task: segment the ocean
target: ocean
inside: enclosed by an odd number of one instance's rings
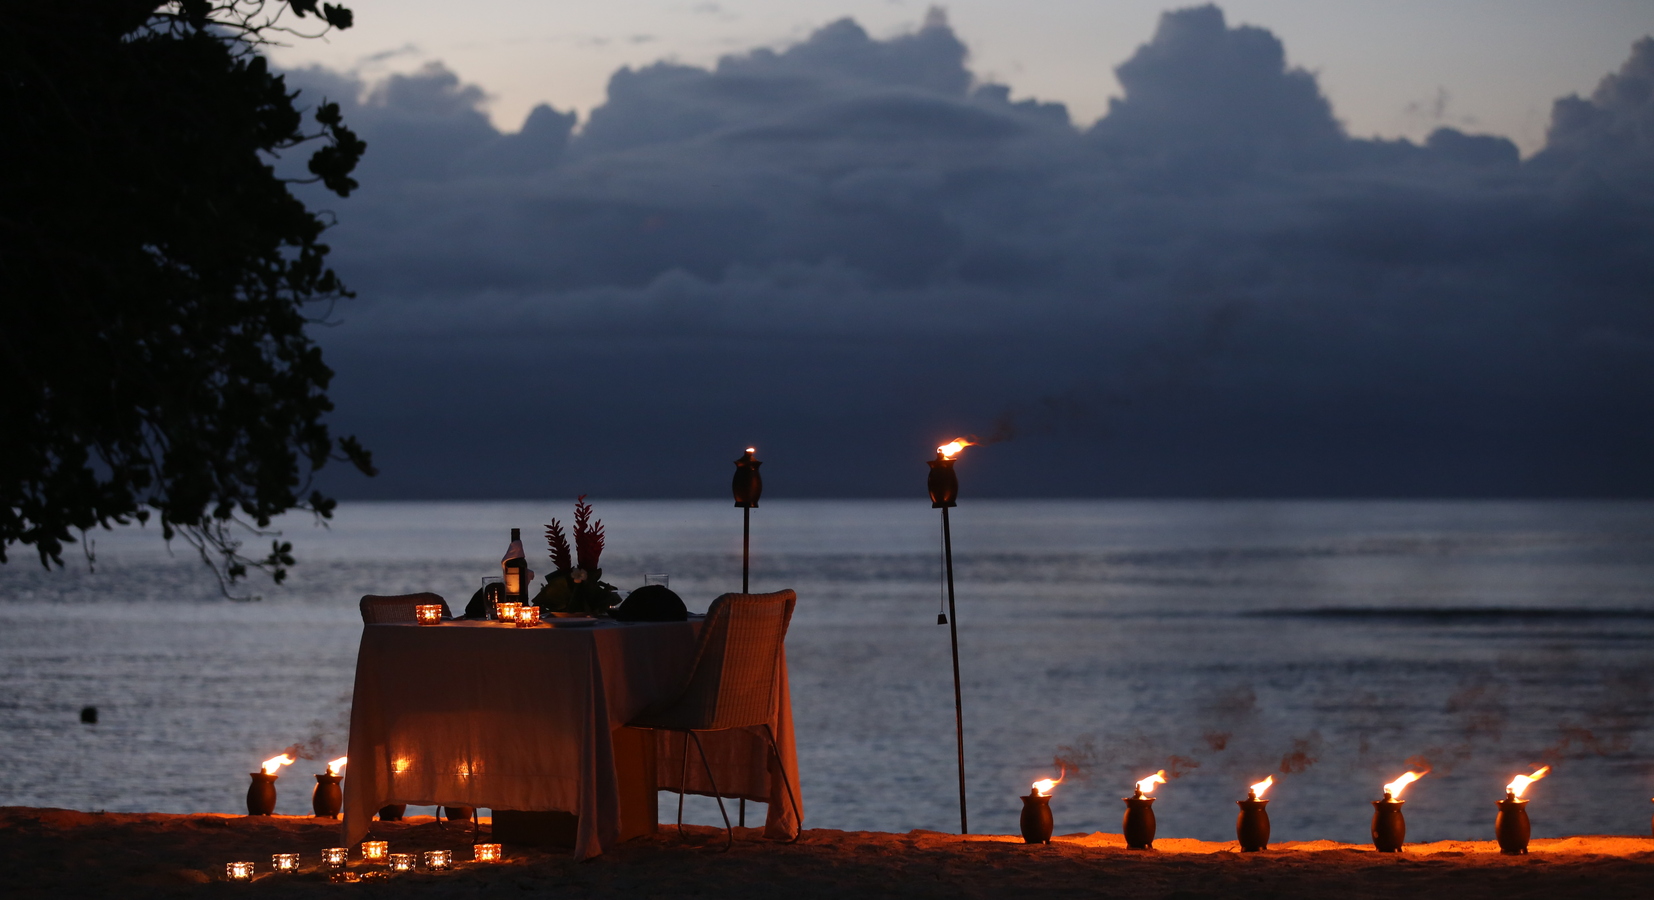
[[[1116,830],[1133,782],[1163,768],[1171,779],[1155,792],[1160,835],[1232,841],[1236,801],[1268,774],[1274,839],[1364,841],[1380,786],[1412,768],[1431,771],[1405,792],[1409,840],[1491,839],[1496,803],[1511,777],[1549,763],[1551,774],[1528,790],[1534,835],[1648,834],[1654,775],[1654,502],[1025,501],[965,499],[952,513],[971,832],[1012,834],[1030,781],[1058,775],[1057,756],[1076,764],[1051,801],[1058,833]],[[497,564],[512,526],[535,538],[553,515],[568,522],[571,502],[417,503],[343,503],[328,528],[295,518],[279,524],[301,559],[283,587],[257,577],[239,587],[258,602],[226,601],[187,545],[166,549],[155,529],[96,533],[95,568],[73,547],[65,570],[45,572],[25,547],[0,569],[0,804],[117,811],[237,812],[257,762],[299,742],[324,759],[344,752],[362,594],[436,590],[458,609]],[[807,827],[959,830],[948,628],[935,624],[941,595],[939,517],[924,501],[776,501],[753,511],[753,589],[795,588],[801,600],[787,640]],[[627,590],[662,571],[693,610],[740,584],[740,512],[725,501],[602,501],[594,501],[608,533],[604,578]],[[278,812],[306,813],[318,759],[284,769]],[[691,797],[692,821],[717,821],[712,801]],[[97,706],[99,723],[81,724],[81,707]],[[542,547],[530,565],[549,570]]]

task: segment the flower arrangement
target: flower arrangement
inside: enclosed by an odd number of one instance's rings
[[[585,502],[586,495],[580,495],[576,502],[573,521],[573,553],[561,523],[555,517],[545,528],[553,569],[533,602],[547,612],[604,613],[621,598],[614,587],[601,580],[600,558],[605,544],[605,532],[601,520],[592,520],[592,506]]]

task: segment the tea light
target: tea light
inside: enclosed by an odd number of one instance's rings
[[[414,853],[389,853],[388,858],[388,865],[391,872],[402,873],[415,871],[416,857]]]
[[[417,623],[423,625],[432,625],[441,623],[442,609],[441,604],[417,604],[415,608]]]
[[[385,841],[366,841],[361,844],[362,858],[367,861],[376,862],[383,862],[387,854],[389,844]]]
[[[226,863],[226,877],[232,881],[246,882],[251,880],[254,873],[255,863],[250,860]]]
[[[498,843],[483,843],[474,845],[474,861],[496,863],[502,861],[502,845]]]
[[[503,622],[515,622],[522,604],[515,602],[503,602],[495,604],[495,620]]]
[[[532,627],[541,623],[541,609],[536,605],[529,605],[520,608],[516,614],[516,621],[517,627]]]
[[[299,853],[280,853],[273,854],[271,860],[274,871],[281,873],[296,873],[299,869]]]
[[[452,864],[452,852],[448,850],[433,850],[424,852],[424,862],[427,869],[434,871],[448,870]]]
[[[348,861],[348,849],[340,847],[322,849],[321,853],[323,865],[329,868],[337,869],[345,866]]]

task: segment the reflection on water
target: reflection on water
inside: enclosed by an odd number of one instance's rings
[[[1117,828],[1132,782],[1162,768],[1181,775],[1156,791],[1161,835],[1229,839],[1246,786],[1274,773],[1270,810],[1276,839],[1363,840],[1379,788],[1425,756],[1434,770],[1406,793],[1410,839],[1490,838],[1495,804],[1511,776],[1549,762],[1554,772],[1530,791],[1535,835],[1644,832],[1653,789],[1654,503],[1059,502],[970,501],[954,512],[972,830],[1012,833],[1030,781],[1051,776],[1057,752],[1088,764],[1056,790],[1057,833]],[[25,556],[0,569],[0,802],[90,809],[236,812],[256,763],[296,741],[313,741],[321,755],[284,770],[279,811],[305,812],[314,773],[343,746],[362,594],[431,589],[460,602],[495,568],[510,526],[531,531],[569,504],[345,504],[331,530],[287,523],[302,560],[287,587],[254,584],[262,603],[225,603],[196,561],[168,557],[153,535],[100,535],[97,571],[44,572]],[[936,514],[920,501],[767,502],[754,516],[754,589],[795,588],[802,599],[788,643],[809,825],[853,829],[958,828],[947,630],[935,626],[939,568]],[[739,511],[711,502],[599,502],[610,536],[605,577],[627,589],[662,571],[694,609],[739,583]],[[99,725],[79,724],[83,705],[100,707]]]

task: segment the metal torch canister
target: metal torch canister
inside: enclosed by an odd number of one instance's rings
[[[313,792],[312,802],[314,816],[321,818],[338,818],[342,804],[342,792],[340,786],[343,776],[329,773],[319,773],[315,775],[317,784]]]
[[[1237,838],[1243,852],[1256,852],[1268,849],[1271,828],[1266,806],[1269,800],[1259,799],[1253,793],[1249,793],[1248,799],[1237,802],[1240,809],[1236,823]]]
[[[1504,855],[1523,855],[1527,853],[1531,832],[1530,822],[1525,807],[1529,801],[1515,797],[1512,791],[1507,790],[1506,797],[1497,803],[1498,811],[1495,826],[1497,840]]]
[[[1376,849],[1381,852],[1400,852],[1404,844],[1406,827],[1401,808],[1406,801],[1392,798],[1387,791],[1384,799],[1372,802],[1375,810],[1371,828],[1371,835]]]
[[[1021,832],[1027,844],[1045,843],[1049,845],[1054,825],[1053,817],[1049,804],[1051,797],[1040,795],[1036,789],[1028,795],[1021,797],[1023,807],[1020,818]]]
[[[276,805],[277,793],[274,783],[279,776],[261,772],[250,773],[251,781],[246,796],[248,815],[265,816],[273,814]]]
[[[1151,850],[1156,830],[1156,821],[1152,806],[1155,798],[1146,796],[1139,790],[1130,798],[1123,798],[1126,808],[1123,819],[1123,832],[1128,848],[1142,850]]]

